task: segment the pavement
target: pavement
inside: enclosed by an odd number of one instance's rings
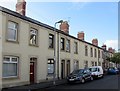
[[[55,81],[55,85],[53,83],[53,81],[45,82],[38,83],[26,85],[13,87],[7,88],[2,89],[2,91],[34,91],[39,89],[40,90],[41,89],[41,91],[42,91],[42,89],[47,88],[50,87],[59,85],[64,84],[66,83],[66,79],[61,79],[63,80],[57,80]]]

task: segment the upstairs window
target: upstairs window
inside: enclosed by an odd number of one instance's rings
[[[97,50],[95,48],[94,53],[95,59],[97,56]]]
[[[98,58],[100,58],[100,49],[98,52]]]
[[[70,40],[67,39],[66,42],[66,52],[70,52]]]
[[[54,35],[53,34],[49,34],[49,48],[53,48],[54,46]]]
[[[78,52],[78,46],[77,42],[74,42],[74,53],[77,54]]]
[[[64,45],[65,47],[65,42],[64,38],[61,38],[61,50],[65,50]]]
[[[8,21],[8,27],[7,36],[7,40],[12,41],[17,41],[18,37],[18,24],[14,22],[10,21]]]
[[[31,28],[30,33],[30,44],[33,45],[37,45],[37,43],[38,31],[35,29]]]
[[[88,56],[88,48],[89,47],[85,46],[85,56]]]
[[[91,46],[91,57],[93,57],[93,48]]]

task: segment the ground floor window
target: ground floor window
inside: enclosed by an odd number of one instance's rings
[[[54,59],[48,59],[48,74],[53,74],[54,72]]]
[[[94,66],[94,62],[92,60],[91,65]]]
[[[84,61],[84,68],[88,68],[88,61]]]
[[[98,62],[98,65],[101,66],[101,62]]]
[[[17,77],[18,75],[18,57],[10,56],[4,56],[3,61],[3,75],[2,73],[3,78],[6,77]]]
[[[76,61],[74,61],[74,70],[80,69],[79,68],[79,63],[76,59]]]
[[[95,66],[97,66],[97,62],[95,62]]]

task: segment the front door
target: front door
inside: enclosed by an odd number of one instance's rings
[[[70,60],[68,60],[67,63],[66,68],[67,66],[67,75],[71,74],[70,73]]]
[[[34,83],[34,62],[30,62],[30,82],[31,84]]]
[[[61,65],[61,78],[63,79],[65,76],[65,60],[62,60]]]

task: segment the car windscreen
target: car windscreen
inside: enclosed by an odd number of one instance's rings
[[[97,70],[97,68],[90,68],[88,69],[92,72],[96,72]]]
[[[74,74],[83,73],[83,69],[79,69],[81,70],[75,70],[71,73]]]

